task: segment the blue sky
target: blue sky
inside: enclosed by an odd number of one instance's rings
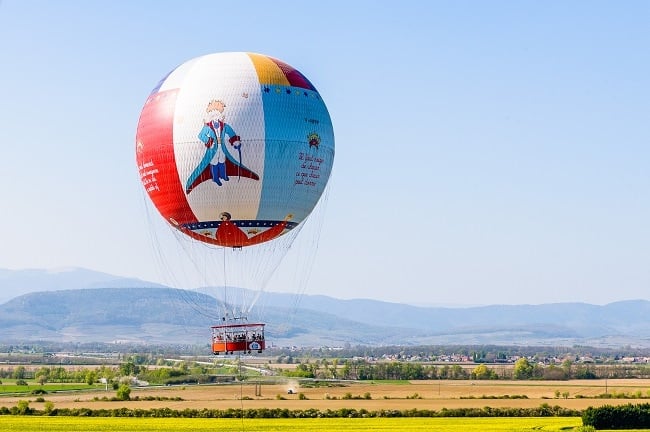
[[[159,1],[115,2],[3,0],[0,4],[1,159],[0,269],[80,267],[156,281],[163,279],[150,236],[152,222],[135,166],[134,141],[140,110],[151,89],[174,67],[196,56],[220,51],[252,51],[279,58],[300,70],[315,85],[328,106],[336,135],[336,161],[306,293],[420,304],[456,305],[582,302],[601,304],[624,299],[650,299],[650,4],[646,1],[451,1],[259,2]],[[267,289],[280,291],[286,286],[279,276]]]

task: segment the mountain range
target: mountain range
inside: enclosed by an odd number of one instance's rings
[[[650,347],[650,302],[643,300],[622,301],[601,306],[582,303],[565,303],[534,305],[497,305],[461,308],[421,307],[366,299],[342,300],[320,295],[297,295],[264,292],[251,313],[267,324],[267,338],[272,346],[282,346],[409,345],[468,344],[572,346],[576,344],[603,347]],[[0,270],[0,343],[45,341],[134,343],[205,344],[209,341],[210,326],[218,323],[216,316],[204,312],[216,307],[222,299],[201,292],[177,289],[150,282],[81,269],[68,269],[54,272],[43,270]]]

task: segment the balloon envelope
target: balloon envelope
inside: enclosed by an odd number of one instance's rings
[[[245,53],[218,53],[192,59],[173,70],[153,89],[142,110],[136,134],[136,160],[141,180],[151,200],[164,219],[187,235],[203,242],[224,246],[249,246],[275,239],[297,226],[310,214],[323,192],[331,172],[334,156],[334,135],[329,113],[317,90],[304,75],[282,61],[261,54]]]

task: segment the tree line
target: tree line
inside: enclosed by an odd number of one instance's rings
[[[281,375],[296,378],[357,380],[464,380],[468,379],[481,380],[514,379],[525,380],[558,380],[614,378],[650,378],[650,365],[643,364],[631,365],[600,365],[576,363],[566,360],[560,365],[547,365],[522,357],[512,365],[492,364],[438,364],[404,361],[370,361],[366,359],[303,359],[288,369],[279,369]],[[0,369],[0,384],[3,379],[34,380],[41,384],[50,383],[86,383],[91,385],[101,380],[114,386],[127,383],[134,378],[154,384],[207,383],[221,376],[238,376],[242,373],[236,362],[219,366],[187,361],[172,363],[160,360],[154,368],[143,364],[146,360],[137,356],[126,358],[119,366],[102,366],[86,368],[67,368],[60,366],[42,366],[36,369],[27,369],[24,365]]]
[[[561,365],[544,365],[522,357],[512,365],[490,365],[483,363],[477,365],[443,364],[435,364],[416,362],[390,361],[371,361],[364,359],[308,359],[298,362],[295,367],[281,372],[283,376],[301,378],[359,380],[430,380],[434,379],[457,380],[473,379],[482,380],[510,379],[527,380],[533,379],[550,380],[617,378],[650,378],[650,365],[599,365],[574,363],[566,359]]]

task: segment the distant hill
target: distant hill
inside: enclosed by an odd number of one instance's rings
[[[431,343],[453,343],[454,339],[464,343],[493,343],[518,344],[534,343],[551,344],[561,342],[570,344],[588,341],[600,345],[619,344],[622,339],[633,345],[637,344],[650,346],[650,302],[643,300],[621,301],[602,306],[583,303],[564,303],[533,305],[497,305],[461,308],[421,307],[365,299],[341,300],[323,296],[304,296],[299,304],[302,309],[325,310],[339,317],[343,317],[374,326],[383,326],[414,330],[414,339]],[[269,304],[279,306],[287,303],[289,294],[274,294],[268,298]]]
[[[578,303],[509,306],[501,305],[461,308],[420,307],[370,300],[340,300],[324,296],[303,295],[299,298],[288,294],[264,293],[252,315],[261,317],[267,324],[267,337],[271,343],[280,346],[407,345],[442,344],[477,344],[569,346],[577,344],[605,347],[637,346],[650,348],[650,302],[642,300],[618,302],[600,306]],[[142,281],[81,272],[89,286],[83,287],[82,278],[71,278],[74,289],[63,289],[61,275],[51,276],[55,283],[46,291],[30,292],[30,280],[38,281],[38,288],[47,287],[47,274],[34,271],[8,277],[8,271],[1,271],[0,276],[0,291],[6,292],[5,279],[17,284],[23,276],[22,288],[27,294],[18,295],[0,306],[0,342],[51,341],[86,342],[191,343],[204,344],[209,340],[209,327],[215,324],[215,318],[204,313],[219,301],[205,294],[159,286]]]
[[[81,268],[62,268],[64,269],[50,270],[34,269],[16,270],[0,269],[0,304],[20,295],[32,292],[111,287],[115,288],[122,287],[160,287],[164,285],[132,278],[126,278]]]
[[[215,299],[205,295],[168,288],[100,288],[31,293],[20,296],[0,306],[0,342],[46,340],[72,342],[93,342],[168,343],[172,344],[207,343],[210,333],[210,326],[218,323],[215,319],[202,314],[206,304],[216,304]],[[266,312],[267,338],[291,345],[299,340],[308,345],[338,345],[345,341],[355,344],[371,343],[382,338],[389,329],[363,324],[318,311],[278,307]],[[358,334],[349,333],[350,328],[357,328]],[[398,332],[395,328],[390,330],[393,334]]]

